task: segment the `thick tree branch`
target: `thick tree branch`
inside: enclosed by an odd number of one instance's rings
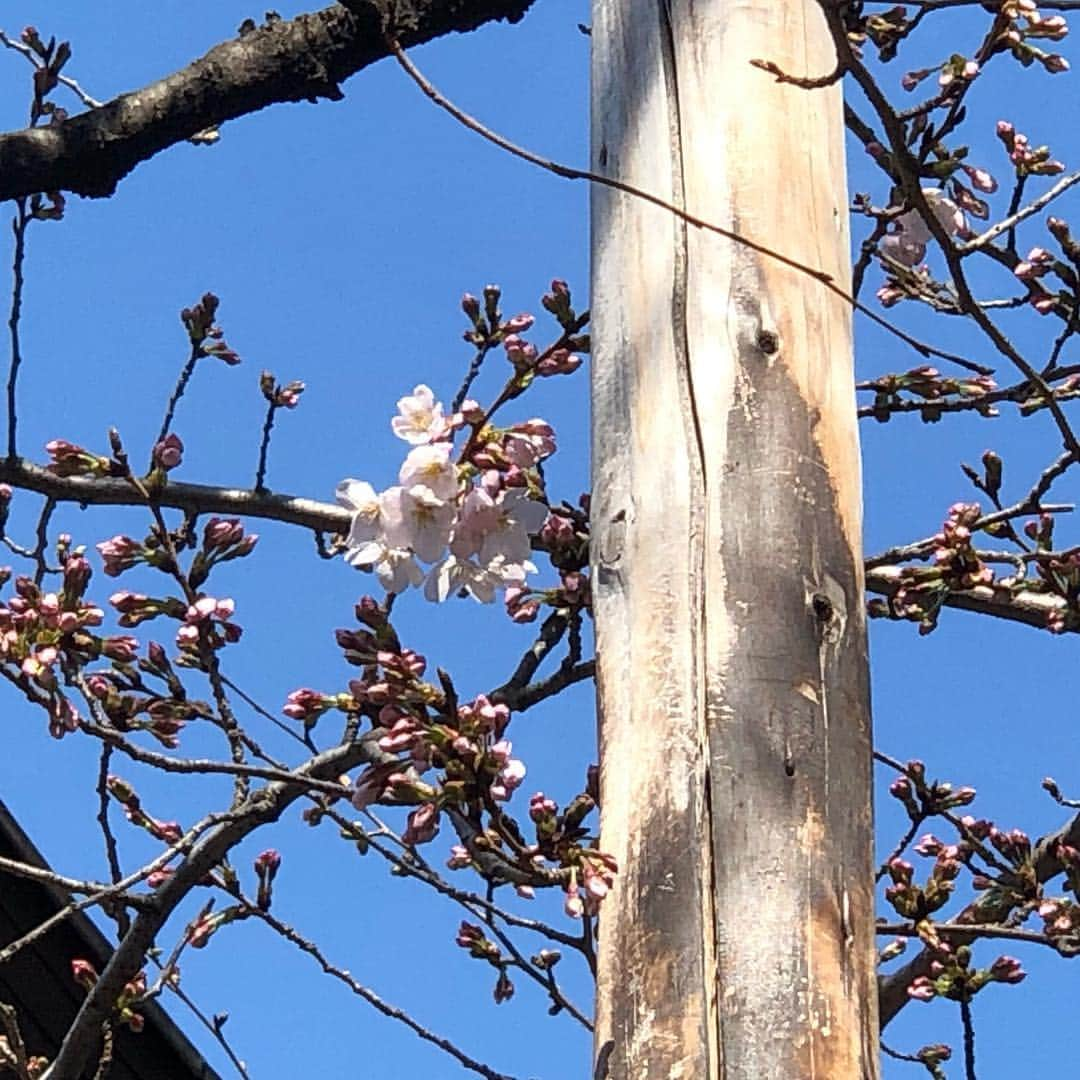
[[[950,592],[945,601],[945,606],[992,616],[1047,630],[1049,615],[1065,606],[1060,597],[1046,593],[1027,591],[1011,593],[986,586],[980,586],[969,590]],[[902,568],[898,566],[879,566],[866,569],[866,591],[886,596],[892,596],[899,588]]]
[[[391,53],[383,31],[387,26],[405,46],[420,44],[455,31],[471,31],[492,20],[518,21],[535,0],[352,0],[286,21],[277,19],[220,44],[187,67],[152,84],[57,124],[0,135],[0,201],[41,192],[66,191],[89,197],[106,197],[140,163],[201,131],[277,103],[342,98],[338,83]]]
[[[312,759],[299,769],[295,780],[274,782],[255,792],[229,816],[228,821],[212,830],[196,844],[187,858],[155,893],[150,907],[140,913],[115,951],[96,984],[87,996],[56,1057],[44,1075],[43,1080],[63,1080],[80,1075],[87,1062],[101,1025],[111,1013],[121,991],[142,965],[147,951],[172,912],[192,888],[199,884],[230,850],[257,827],[277,819],[288,806],[307,791],[307,780],[328,780],[372,758],[366,741],[333,748]]]
[[[321,533],[346,533],[351,519],[348,511],[333,504],[291,495],[171,481],[156,497],[158,505],[187,513],[247,516],[296,525]],[[124,479],[56,476],[47,469],[20,459],[0,461],[0,481],[18,489],[35,491],[59,502],[74,502],[86,505],[145,505],[136,490]],[[1046,629],[1049,614],[1063,604],[1059,597],[1033,592],[1011,594],[984,587],[949,594],[945,605]],[[515,676],[495,693],[504,699],[521,692],[554,641],[543,644],[538,655],[527,654]],[[901,570],[895,566],[874,566],[867,569],[866,590],[888,596],[896,591]],[[590,677],[591,671],[580,673],[580,677]]]
[[[158,505],[197,514],[241,515],[270,519],[326,533],[347,532],[350,519],[349,511],[335,505],[300,497],[241,489],[171,482],[155,497]],[[0,459],[0,483],[6,483],[15,488],[38,492],[58,502],[75,502],[85,505],[147,505],[135,488],[124,479],[95,478],[78,476],[60,477],[44,468],[22,460]]]

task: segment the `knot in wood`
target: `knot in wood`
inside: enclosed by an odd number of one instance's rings
[[[757,332],[755,343],[758,349],[766,355],[772,355],[779,351],[780,342],[778,334],[774,331],[766,329],[761,329]]]

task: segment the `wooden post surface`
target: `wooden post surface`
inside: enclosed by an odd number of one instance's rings
[[[849,307],[813,279],[633,196],[593,185],[593,560],[601,735],[602,848],[618,858],[621,874],[601,913],[595,1077],[613,1080],[870,1080],[878,1076],[871,849],[870,717],[861,566],[861,499]],[[847,282],[850,268],[840,87],[809,90],[779,83],[748,61],[766,58],[793,75],[823,75],[836,63],[818,0],[593,0],[593,168]]]

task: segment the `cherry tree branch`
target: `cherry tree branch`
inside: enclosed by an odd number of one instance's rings
[[[879,1020],[882,1031],[894,1019],[910,1000],[906,990],[916,978],[929,973],[934,956],[931,950],[925,949],[900,969],[879,977]],[[1080,844],[1080,814],[1077,814],[1060,829],[1039,839],[1034,846],[1031,860],[1036,880],[1041,884],[1066,870],[1056,853],[1060,845],[1073,846]],[[971,940],[981,935],[977,924],[980,908],[972,904],[952,920],[955,924],[967,921]],[[951,932],[953,944],[962,944],[955,932]]]
[[[307,792],[309,780],[328,780],[366,761],[370,755],[364,743],[350,743],[321,753],[296,771],[299,775],[289,780],[276,781],[252,793],[242,804],[232,809],[225,821],[211,828],[153,895],[151,905],[137,916],[84,1001],[57,1054],[41,1080],[60,1080],[81,1074],[91,1055],[102,1023],[106,1021],[126,983],[135,976],[163,926],[178,904],[203,880],[238,843],[261,826],[278,819],[291,804]]]
[[[244,27],[237,38],[221,43],[180,71],[60,123],[0,135],[0,201],[46,192],[66,191],[93,198],[112,195],[120,181],[141,163],[203,131],[277,103],[342,99],[339,83],[390,54],[383,32],[389,26],[406,45],[421,44],[452,32],[467,32],[493,20],[519,21],[535,0],[459,0],[451,5],[440,0],[353,0],[288,20],[269,18],[263,27]]]

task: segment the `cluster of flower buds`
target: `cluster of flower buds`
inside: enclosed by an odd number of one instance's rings
[[[235,608],[235,602],[229,598],[218,599],[210,596],[200,596],[196,601],[188,606],[184,616],[184,621],[176,635],[176,643],[182,654],[178,661],[186,666],[201,666],[200,652],[203,644],[215,651],[240,640],[243,628],[231,621]]]
[[[976,61],[968,59],[959,54],[954,54],[942,63],[938,65],[906,72],[901,79],[901,87],[908,92],[913,91],[920,83],[933,74],[937,74],[938,87],[942,91],[973,81],[980,74],[980,65]]]
[[[51,460],[46,469],[55,475],[63,477],[76,476],[103,477],[118,474],[115,464],[110,458],[95,454],[82,447],[62,439],[53,439],[44,446]]]
[[[285,384],[277,383],[272,373],[264,370],[260,376],[260,389],[263,396],[272,407],[293,409],[298,405],[300,398],[306,387],[302,381],[291,381]]]
[[[611,856],[592,849],[581,850],[579,866],[571,866],[571,875],[565,891],[564,910],[570,918],[579,918],[586,915],[591,917],[598,914],[600,905],[613,887],[618,865]]]
[[[1059,174],[1064,171],[1064,164],[1052,158],[1050,149],[1046,144],[1032,149],[1027,136],[1017,131],[1012,123],[1001,119],[996,126],[997,136],[1004,146],[1019,179],[1032,175],[1042,176]]]
[[[506,970],[511,962],[505,958],[497,945],[488,939],[480,926],[462,920],[455,939],[458,946],[467,950],[472,958],[484,961],[496,968],[498,973],[493,995],[496,1005],[513,998],[514,987]]]
[[[615,861],[588,846],[593,842],[581,822],[596,805],[591,794],[581,794],[560,814],[557,805],[542,794],[533,795],[529,812],[536,829],[536,843],[526,846],[518,827],[507,821],[499,805],[507,802],[526,777],[526,769],[505,735],[511,716],[508,706],[482,695],[460,704],[444,675],[442,691],[424,681],[426,658],[400,645],[383,607],[370,598],[362,599],[355,610],[363,629],[339,629],[336,635],[348,661],[363,669],[361,677],[350,681],[348,693],[330,695],[306,688],[290,693],[284,712],[310,728],[322,714],[331,709],[372,718],[379,749],[386,754],[408,756],[368,766],[352,784],[351,802],[358,810],[377,803],[412,806],[401,838],[408,846],[428,843],[438,835],[442,811],[451,807],[478,823],[486,813],[492,822],[475,837],[476,852],[463,844],[454,845],[447,865],[454,870],[476,865],[478,851],[489,854],[509,844],[513,851],[502,854],[526,872],[550,862],[570,872],[567,880],[567,911],[592,913],[614,881]],[[420,778],[433,769],[441,772],[431,784]],[[531,898],[531,886],[519,883],[518,894]],[[315,812],[307,818],[315,824],[323,815]]]
[[[14,584],[15,595],[0,604],[0,658],[6,676],[22,690],[31,701],[44,707],[48,713],[50,734],[58,738],[78,727],[80,717],[61,689],[60,673],[78,671],[88,662],[103,657],[122,664],[134,661],[136,642],[127,635],[99,637],[90,630],[100,625],[104,617],[102,609],[84,597],[92,571],[80,548],[71,550],[70,537],[62,536],[58,548],[62,555],[63,575],[62,587],[56,592],[45,592],[28,577],[16,577]],[[0,583],[6,583],[11,572],[3,568],[0,572]]]
[[[518,332],[521,327],[528,328],[532,323],[532,317],[528,315],[520,315],[505,321],[500,309],[501,291],[498,285],[488,284],[482,291],[483,305],[473,294],[465,293],[461,302],[462,310],[471,323],[472,328],[464,333],[464,340],[480,348],[498,344],[503,335]]]
[[[204,528],[201,547],[195,554],[188,571],[188,581],[192,588],[198,588],[203,585],[216,565],[249,555],[254,549],[258,541],[258,535],[246,533],[239,519],[227,519],[211,517]]]
[[[993,585],[995,581],[994,570],[980,559],[972,543],[972,529],[983,515],[979,504],[956,503],[950,508],[941,532],[934,537],[933,567],[908,566],[903,568],[896,591],[889,600],[869,602],[868,609],[870,616],[909,620],[919,623],[919,634],[928,634],[935,628],[944,600],[950,591],[958,591]]]
[[[1034,40],[1060,41],[1068,34],[1068,24],[1061,14],[1045,16],[1039,10],[1037,0],[1006,0],[1002,5],[991,5],[1004,22],[995,45],[998,51],[1008,50],[1025,67],[1038,63],[1049,73],[1059,73],[1069,70],[1069,65],[1065,58],[1057,54],[1047,52],[1029,43]]]
[[[1059,597],[1064,603],[1050,610],[1047,616],[1047,627],[1052,633],[1060,634],[1080,626],[1080,547],[1059,551],[1053,551],[1054,516],[1044,513],[1024,523],[1023,532],[1035,544],[1034,563],[1037,578],[1021,578],[1015,582],[1016,587]],[[1075,392],[1080,393],[1080,384]]]
[[[179,745],[179,735],[188,720],[202,714],[199,705],[186,701],[186,691],[173,671],[162,646],[152,641],[148,647],[148,657],[137,662],[141,671],[164,681],[168,689],[167,695],[148,692],[137,669],[131,666],[131,661],[118,661],[114,655],[114,671],[89,674],[83,684],[86,692],[97,701],[112,725],[119,731],[145,730],[167,748],[174,749]],[[134,660],[134,639],[127,639],[131,644],[131,656]]]
[[[1014,275],[1022,281],[1028,282],[1042,277],[1053,269],[1055,260],[1053,255],[1044,248],[1036,247],[1030,250],[1025,258],[1016,264],[1013,269]]]
[[[216,356],[231,367],[240,363],[240,357],[223,341],[223,331],[214,322],[220,301],[214,294],[208,292],[193,307],[181,309],[180,317],[187,331],[195,357]]]
[[[1075,901],[1062,897],[1045,899],[1036,907],[1036,912],[1043,921],[1043,933],[1051,939],[1057,949],[1064,955],[1075,955],[1080,952],[1080,906]],[[1066,864],[1069,878],[1073,883],[1077,882],[1077,864],[1080,860],[1080,853],[1071,848],[1071,862]],[[1066,881],[1066,888],[1075,889],[1075,884],[1071,885]],[[1059,852],[1059,859],[1064,860]]]
[[[976,796],[975,788],[966,786],[955,789],[951,783],[938,781],[927,782],[925,764],[917,760],[911,760],[904,765],[904,774],[893,781],[889,789],[890,795],[902,803],[912,821],[919,822],[952,809],[970,804]]]
[[[116,1003],[116,1013],[121,1022],[128,1026],[130,1030],[136,1033],[142,1031],[145,1023],[144,1017],[133,1010],[144,998],[147,992],[146,972],[140,971],[126,984]],[[96,985],[100,976],[93,965],[81,957],[71,961],[72,977],[77,984],[89,993]]]
[[[166,567],[169,563],[169,556],[160,546],[151,540],[140,542],[124,535],[119,534],[107,540],[100,542],[95,546],[102,559],[104,572],[109,576],[115,577],[141,563],[160,568]]]
[[[27,26],[21,32],[20,39],[33,55],[35,59],[33,79],[34,97],[31,107],[31,124],[35,125],[44,116],[57,120],[65,118],[67,112],[45,99],[59,84],[62,69],[73,54],[69,42],[58,42],[52,36],[46,44],[33,26]]]
[[[930,974],[917,977],[908,988],[908,994],[913,1000],[928,1001],[941,997],[955,1001],[968,1001],[990,983],[1018,984],[1027,976],[1017,959],[1007,956],[998,957],[988,969],[973,969],[971,965],[972,954],[969,946],[963,945],[953,948],[941,941],[935,949],[936,957],[930,964]]]
[[[557,803],[539,791],[530,798],[529,815],[536,829],[536,851],[546,859],[572,870],[565,888],[564,910],[573,918],[585,914],[594,915],[613,885],[617,867],[614,859],[590,846],[592,842],[582,823],[596,805],[594,798],[588,793],[579,794],[560,814]]]
[[[107,790],[120,803],[129,822],[145,830],[156,839],[168,845],[173,845],[179,842],[183,834],[181,826],[175,822],[160,821],[150,816],[141,806],[141,800],[130,784],[117,776],[111,775],[107,777]]]
[[[942,849],[925,884],[919,886],[913,882],[914,866],[901,858],[891,858],[886,868],[892,883],[885,891],[885,898],[900,916],[917,922],[923,920],[946,904],[951,896],[961,869],[961,863],[958,858],[958,849],[953,845]]]

